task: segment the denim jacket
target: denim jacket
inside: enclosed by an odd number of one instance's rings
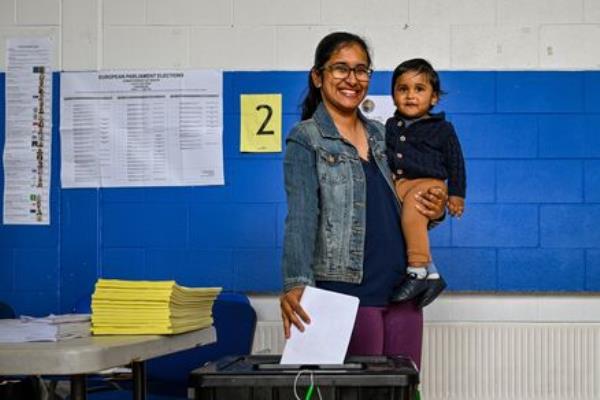
[[[284,162],[284,175],[288,204],[288,213],[285,223],[285,233],[282,265],[285,291],[297,286],[314,285],[316,280],[338,281],[352,283],[360,283],[362,279],[366,218],[366,183],[363,169],[357,150],[340,135],[324,105],[320,103],[312,118],[301,122],[294,127],[286,141],[287,147]],[[369,120],[359,115],[366,127],[371,154],[393,192],[393,184],[385,152],[384,129],[380,123]]]

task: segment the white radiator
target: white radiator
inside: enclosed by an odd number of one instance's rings
[[[600,323],[461,323],[429,323],[425,326],[421,380],[422,399],[427,400],[600,400]],[[253,349],[254,353],[280,354],[283,347],[281,322],[258,322]]]

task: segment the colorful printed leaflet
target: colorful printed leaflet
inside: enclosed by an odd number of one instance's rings
[[[175,334],[203,328],[212,325],[212,307],[215,299],[222,289],[218,287],[192,288],[180,286],[174,281],[138,281],[99,279],[92,297],[92,333],[96,335],[107,334]]]

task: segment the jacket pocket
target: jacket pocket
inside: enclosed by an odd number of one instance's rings
[[[319,181],[323,184],[339,184],[344,182],[351,178],[351,166],[347,155],[338,153],[331,152],[322,148],[317,148],[317,166]]]

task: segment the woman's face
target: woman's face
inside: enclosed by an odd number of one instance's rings
[[[368,89],[369,83],[368,79],[364,80],[364,75],[359,72],[369,68],[367,55],[361,46],[357,44],[351,43],[342,47],[335,51],[320,71],[313,70],[312,75],[313,82],[316,87],[320,88],[323,101],[328,110],[344,114],[354,113],[366,95]],[[339,78],[341,65],[343,70],[345,65],[351,69],[346,77]],[[357,80],[357,72],[359,76]]]

